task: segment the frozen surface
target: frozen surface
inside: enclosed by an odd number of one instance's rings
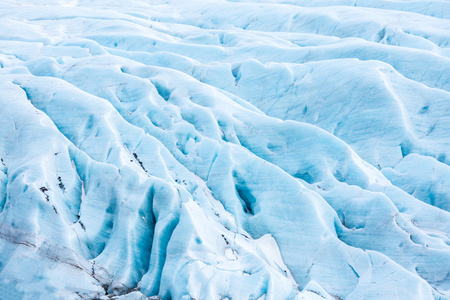
[[[291,0],[251,1],[195,0],[120,1],[90,0],[5,0],[0,10],[0,299],[198,299],[450,299],[450,1]]]

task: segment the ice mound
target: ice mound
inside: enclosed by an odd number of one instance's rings
[[[0,17],[0,299],[449,299],[450,295],[450,7],[447,1],[327,1],[287,1],[161,0],[154,1],[20,0],[3,2]]]

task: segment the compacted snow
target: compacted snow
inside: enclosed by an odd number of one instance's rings
[[[227,1],[223,0],[78,0],[3,0],[0,15],[0,299],[217,299],[450,299],[450,2],[443,0],[338,0]]]

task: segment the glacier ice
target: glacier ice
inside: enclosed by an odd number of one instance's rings
[[[2,2],[0,32],[0,299],[425,299],[450,299],[450,7],[447,1],[262,0],[130,1],[76,0],[19,0]]]

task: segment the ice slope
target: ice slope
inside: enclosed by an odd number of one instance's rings
[[[447,1],[201,1],[158,0],[102,1],[3,1],[0,16],[0,299],[157,299],[386,299],[450,299],[450,20],[450,9]]]

